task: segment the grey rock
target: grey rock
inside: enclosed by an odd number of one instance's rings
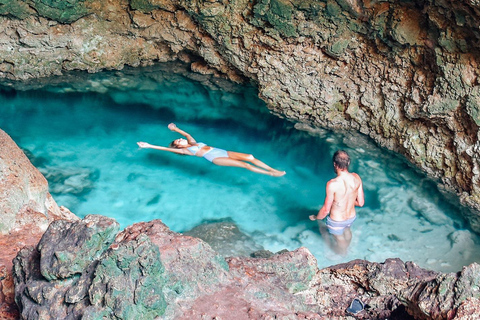
[[[222,221],[216,221],[206,222],[188,231],[184,232],[184,234],[201,239],[210,245],[213,249],[224,257],[233,256],[242,256],[249,257],[252,253],[263,249],[263,247],[255,243],[253,238],[242,232],[234,222],[230,219]]]
[[[119,224],[113,219],[98,215],[88,215],[82,221],[76,222],[70,222],[62,220],[57,220],[50,225],[48,231],[44,234],[37,247],[40,254],[40,269],[43,275],[47,280],[51,280],[67,278],[75,274],[81,274],[94,260],[98,259],[114,240],[115,236],[119,229]]]

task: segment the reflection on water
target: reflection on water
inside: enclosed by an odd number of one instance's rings
[[[463,265],[480,260],[479,237],[468,230],[465,221],[455,213],[459,209],[445,201],[432,182],[413,170],[396,156],[378,148],[362,136],[302,127],[270,115],[252,88],[240,87],[205,86],[178,74],[152,69],[139,73],[131,72],[90,75],[48,88],[23,91],[4,89],[0,98],[2,115],[0,125],[27,153],[34,163],[49,180],[51,192],[59,205],[65,205],[80,217],[92,213],[115,217],[124,227],[135,222],[161,219],[174,231],[185,232],[207,220],[231,219],[260,246],[273,252],[305,246],[315,255],[321,267],[355,259],[383,262],[386,258],[398,257],[406,261],[411,260],[424,267],[441,271],[459,271]],[[326,249],[316,223],[309,220],[308,216],[317,212],[325,197],[325,183],[334,176],[331,160],[333,152],[339,148],[347,150],[352,158],[352,171],[359,173],[364,182],[366,206],[358,210],[358,220],[352,225],[353,239],[348,256],[341,258]],[[218,167],[200,158],[180,156],[159,151],[138,149],[136,141],[145,141],[164,146],[179,136],[165,127],[174,121],[199,141],[228,150],[250,153],[273,167],[287,171],[287,175],[280,178],[268,177],[237,168]]]

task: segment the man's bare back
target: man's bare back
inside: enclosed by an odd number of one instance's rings
[[[340,150],[335,153],[333,159],[333,164],[337,177],[328,182],[326,188],[326,195],[324,203],[317,215],[310,215],[310,220],[321,220],[329,215],[325,225],[319,223],[320,231],[328,244],[330,242],[322,230],[326,226],[329,232],[335,239],[335,243],[332,247],[336,253],[345,254],[350,243],[352,236],[350,229],[350,225],[355,221],[356,217],[355,206],[364,206],[364,194],[362,181],[358,174],[349,172],[348,169],[350,162],[350,158],[346,152]]]
[[[362,182],[358,174],[348,172],[348,169],[343,169],[335,168],[338,176],[327,183],[325,200],[324,204],[316,216],[310,216],[310,220],[319,220],[323,219],[330,214],[330,219],[337,221],[343,221],[354,218],[356,214],[355,210],[355,206],[364,206],[364,195]]]
[[[333,197],[334,197],[330,212],[330,218],[337,221],[342,221],[353,218],[356,214],[355,209],[355,205],[358,205],[357,198],[359,193],[359,189],[362,185],[360,177],[355,173],[350,173],[347,171],[341,171],[337,177],[329,181],[330,187],[334,193]]]

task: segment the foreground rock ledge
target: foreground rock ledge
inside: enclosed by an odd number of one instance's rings
[[[322,319],[326,317],[345,317],[347,307],[354,298],[360,298],[367,307],[354,317],[365,319],[391,318],[404,319],[462,319],[480,316],[480,265],[472,264],[458,273],[444,274],[422,269],[410,262],[405,263],[398,259],[390,259],[381,264],[359,260],[319,270],[316,260],[306,248],[274,255],[270,258],[223,258],[202,240],[173,232],[159,220],[134,224],[118,234],[118,223],[110,218],[90,214],[81,221],[56,221],[51,224],[38,245],[23,248],[14,260],[15,298],[23,319],[155,319]]]

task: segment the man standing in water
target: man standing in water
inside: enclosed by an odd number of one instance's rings
[[[309,219],[313,221],[324,219],[328,214],[326,225],[329,233],[334,237],[335,241],[331,248],[338,254],[346,255],[352,236],[350,227],[356,218],[355,206],[363,207],[364,203],[364,193],[361,179],[358,174],[349,172],[350,158],[346,151],[340,150],[335,152],[333,159],[333,166],[337,177],[329,181],[326,186],[326,195],[324,203],[317,215],[310,215]],[[330,243],[329,238],[325,231],[322,232],[322,224],[319,229],[329,245]]]

